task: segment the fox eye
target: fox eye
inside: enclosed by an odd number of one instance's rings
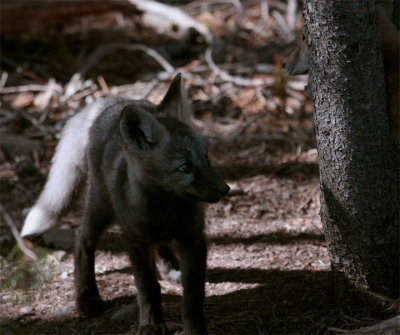
[[[178,167],[178,171],[183,173],[187,173],[191,171],[192,164],[189,161],[185,163]]]

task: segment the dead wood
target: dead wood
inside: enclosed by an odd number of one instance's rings
[[[7,153],[12,153],[12,156],[15,156],[29,154],[42,148],[41,141],[28,139],[24,136],[22,136],[6,133],[2,133],[0,137],[0,149]]]
[[[73,17],[91,14],[98,14],[116,10],[121,10],[138,11],[128,2],[123,0],[109,1],[88,1],[84,0],[80,1],[52,0],[54,1],[42,0],[34,0],[30,1],[22,0],[16,0],[12,1],[4,1],[1,3],[0,20],[0,34],[14,34],[24,32],[34,32],[42,23],[61,23],[65,20]]]
[[[5,221],[10,228],[11,231],[19,247],[28,259],[33,260],[37,260],[37,257],[35,253],[28,247],[26,245],[21,237],[16,225],[15,224],[12,219],[8,212],[4,209],[4,208],[0,203],[0,211]]]
[[[189,29],[193,29],[203,36],[205,40],[208,44],[211,44],[213,40],[213,36],[209,29],[206,26],[192,18],[179,9],[155,1],[147,0],[149,1],[137,0],[128,0],[131,4],[135,5],[138,9],[142,11],[159,17],[170,22],[184,31]]]
[[[399,334],[400,324],[400,315],[399,315],[392,318],[379,323],[375,325],[354,330],[350,331],[346,331],[341,329],[335,328],[330,328],[333,332],[342,333],[348,335],[373,335],[377,334],[384,335],[394,335]]]
[[[213,39],[212,33],[207,27],[189,16],[179,9],[154,1],[132,0],[98,1],[89,1],[85,0],[79,1],[53,0],[33,0],[31,1],[21,0],[10,1],[2,2],[0,14],[0,34],[14,34],[26,32],[30,33],[35,32],[45,23],[62,23],[67,19],[79,16],[98,14],[114,11],[121,11],[135,13],[145,12],[154,15],[170,22],[184,31],[193,29],[203,36],[205,40],[209,45]]]

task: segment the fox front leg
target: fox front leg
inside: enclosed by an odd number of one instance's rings
[[[203,234],[200,236],[196,237],[194,241],[192,240],[185,239],[185,241],[180,243],[181,268],[182,274],[182,282],[184,291],[183,308],[184,332],[185,335],[194,334],[206,334],[206,328],[203,310],[203,305],[205,293],[205,278],[207,251],[206,244]]]
[[[140,322],[138,334],[141,335],[146,335],[167,334],[167,328],[164,322],[161,301],[161,289],[154,272],[154,268],[150,260],[150,249],[148,245],[141,244],[137,245],[133,245],[131,240],[129,244],[129,254],[132,265],[135,282],[138,293],[137,299],[139,307],[139,320]]]

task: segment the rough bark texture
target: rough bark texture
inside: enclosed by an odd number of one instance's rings
[[[399,195],[396,155],[389,138],[388,121],[386,111],[382,56],[373,0],[353,1],[334,1],[306,0],[304,6],[306,37],[310,52],[310,82],[315,108],[315,120],[320,169],[321,193],[321,218],[328,243],[333,273],[339,300],[343,303],[352,288],[364,289],[398,298],[399,290]]]

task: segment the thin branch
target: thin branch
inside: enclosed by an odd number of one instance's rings
[[[234,24],[232,35],[233,36],[236,34],[239,29],[241,20],[242,20],[243,16],[243,8],[241,2],[238,0],[230,0],[231,4],[232,3],[236,10],[237,14]]]
[[[24,109],[17,108],[13,106],[7,102],[3,101],[5,107],[18,113],[25,119],[28,121],[35,127],[39,130],[46,136],[50,135],[46,127],[44,126],[36,119],[23,110]]]
[[[212,58],[212,48],[210,47],[206,49],[205,55],[205,59],[207,63],[213,72],[223,80],[225,81],[232,82],[239,86],[255,86],[270,85],[274,82],[272,78],[264,79],[251,79],[238,76],[232,76],[226,73],[216,65]]]
[[[1,204],[0,205],[0,211],[2,214],[6,222],[10,228],[13,235],[19,247],[22,251],[29,259],[33,260],[37,260],[37,255],[31,250],[26,246],[20,235],[18,230],[11,217]]]
[[[235,140],[241,136],[248,128],[258,120],[263,117],[267,114],[265,111],[262,111],[251,117],[245,122],[239,130],[235,131],[235,133],[229,136],[228,137],[233,140]]]
[[[288,0],[287,8],[286,19],[287,22],[292,36],[295,37],[296,28],[296,24],[297,4],[297,0]]]
[[[276,20],[278,24],[282,31],[281,32],[282,37],[288,42],[290,42],[296,37],[292,33],[285,19],[281,13],[275,10],[271,13]],[[280,32],[278,28],[276,32]]]
[[[62,87],[56,83],[52,83],[52,85],[51,86],[47,85],[29,84],[30,85],[13,86],[0,88],[0,94],[9,94],[27,92],[37,91],[42,92],[42,91],[46,92],[49,88],[50,86],[52,90],[53,90],[60,93],[62,92]]]
[[[156,51],[144,45],[140,44],[113,43],[112,43],[108,44],[105,44],[97,48],[89,57],[85,65],[81,67],[78,71],[81,77],[84,77],[89,70],[99,59],[112,52],[118,49],[128,50],[135,51],[140,51],[144,52],[151,57],[156,61],[170,74],[174,73],[175,69],[167,60]]]
[[[269,17],[269,6],[267,0],[262,0],[260,3],[260,7],[261,15],[260,20],[254,29],[255,32],[258,33],[263,30],[265,29],[264,26]]]
[[[0,89],[1,91],[4,87],[8,78],[8,74],[7,72],[3,72],[1,76],[0,83]]]

